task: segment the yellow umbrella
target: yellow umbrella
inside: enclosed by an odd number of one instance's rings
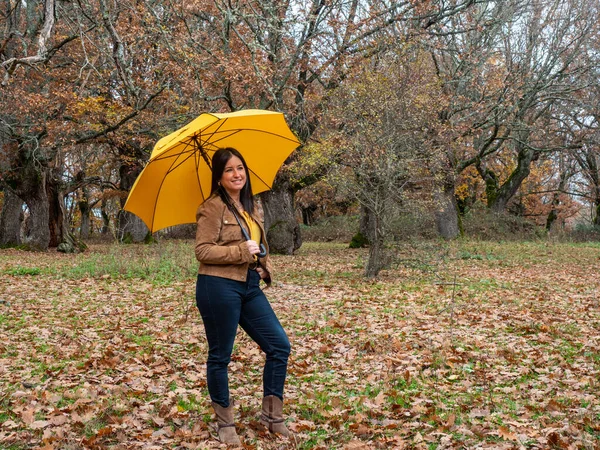
[[[277,172],[287,157],[301,144],[287,125],[282,113],[262,110],[244,110],[231,113],[220,114],[204,113],[182,128],[162,138],[156,143],[149,161],[134,183],[127,200],[124,209],[140,217],[152,232],[174,225],[194,222],[197,207],[211,195],[211,169],[210,162],[215,151],[224,147],[233,147],[243,155],[248,167],[254,194],[269,190]]]

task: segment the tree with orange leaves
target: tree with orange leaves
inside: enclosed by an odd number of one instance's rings
[[[439,75],[452,102],[448,110],[441,111],[442,116],[457,129],[463,129],[458,145],[448,146],[447,199],[446,218],[457,216],[451,201],[455,186],[452,180],[470,167],[475,167],[485,186],[485,197],[490,211],[502,212],[530,174],[532,165],[546,153],[566,152],[579,144],[562,140],[556,118],[558,107],[562,110],[567,103],[574,107],[577,93],[587,89],[588,81],[585,75],[591,66],[582,59],[587,43],[596,33],[598,21],[598,11],[594,2],[548,2],[541,0],[526,2],[516,1],[484,4],[467,14],[454,17],[472,24],[469,32],[459,35],[447,32],[440,25],[437,45],[431,50],[436,58]],[[503,174],[497,170],[497,162],[510,159],[510,172]]]
[[[154,100],[164,89],[165,82],[153,72],[159,66],[153,65],[149,73],[145,62],[161,60],[156,49],[153,58],[151,41],[142,39],[135,4],[121,3],[118,9],[109,7],[104,0],[94,3],[67,3],[56,9],[55,0],[46,0],[42,2],[6,2],[7,26],[0,37],[1,45],[2,86],[0,94],[4,108],[0,117],[0,130],[3,134],[2,157],[0,173],[3,186],[26,204],[29,211],[31,235],[28,244],[31,248],[43,250],[62,244],[64,249],[73,249],[74,237],[70,234],[65,212],[65,195],[95,179],[80,171],[70,180],[64,166],[70,161],[69,153],[73,148],[91,143],[119,151],[124,154],[136,148],[138,160],[143,161],[151,132],[138,133],[146,127],[140,119]]]

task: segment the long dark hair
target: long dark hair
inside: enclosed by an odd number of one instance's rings
[[[242,162],[246,175],[246,182],[240,193],[240,201],[246,211],[251,215],[254,211],[254,204],[249,170],[243,156],[235,148],[229,147],[217,149],[212,158],[212,172],[211,195],[217,193],[226,204],[231,205],[231,200],[225,189],[219,184],[228,161],[234,156],[238,157]]]

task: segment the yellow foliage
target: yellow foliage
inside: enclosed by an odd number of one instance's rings
[[[335,140],[325,140],[321,142],[312,142],[302,147],[296,151],[296,160],[289,167],[292,181],[297,183],[302,179],[318,172],[322,172],[324,167],[330,165],[335,158],[339,155],[342,150]]]
[[[468,198],[474,197],[478,200],[482,200],[483,183],[475,167],[470,166],[460,174],[455,190],[455,195],[458,200],[464,200]]]

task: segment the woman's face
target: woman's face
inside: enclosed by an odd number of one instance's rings
[[[238,198],[240,192],[246,183],[246,172],[240,158],[232,156],[226,164],[220,180],[221,185],[225,188],[229,195]]]

